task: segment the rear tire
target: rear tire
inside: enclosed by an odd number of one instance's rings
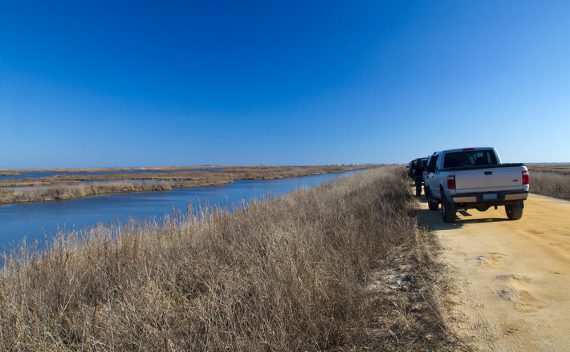
[[[439,202],[431,197],[430,194],[429,190],[426,189],[426,198],[428,205],[428,207],[430,211],[437,211],[439,206]]]
[[[509,220],[519,220],[522,216],[523,214],[524,204],[523,201],[512,204],[505,205],[505,208],[506,214]]]
[[[456,210],[455,204],[452,203],[446,199],[442,191],[442,198],[443,198],[441,211],[442,215],[442,218],[445,223],[452,223],[455,221],[457,208]]]

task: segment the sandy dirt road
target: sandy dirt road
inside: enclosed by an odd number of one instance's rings
[[[570,202],[532,194],[525,204],[523,219],[516,221],[507,220],[503,207],[482,212],[475,210],[459,213],[455,224],[444,224],[439,212],[430,212],[422,202],[421,220],[424,224],[434,230],[443,247],[442,260],[448,264],[454,281],[457,285],[451,298],[450,326],[472,346],[483,351],[570,351]]]

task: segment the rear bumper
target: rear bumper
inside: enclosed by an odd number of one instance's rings
[[[485,205],[502,205],[520,201],[527,200],[529,192],[521,191],[501,191],[499,192],[471,193],[465,193],[453,195],[451,197],[452,201],[456,204],[465,204],[470,206]],[[493,196],[496,195],[496,198]]]

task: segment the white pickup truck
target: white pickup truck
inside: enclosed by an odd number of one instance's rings
[[[522,217],[524,205],[523,201],[527,199],[529,191],[529,173],[527,167],[522,164],[502,164],[494,148],[464,148],[437,152],[430,156],[424,177],[425,191],[430,210],[437,210],[440,203],[442,216],[444,222],[454,222],[457,210],[474,208],[480,211],[485,211],[492,206],[496,207],[504,205],[507,217],[512,220],[517,220]]]

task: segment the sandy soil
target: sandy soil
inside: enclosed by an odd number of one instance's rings
[[[473,210],[459,214],[456,224],[444,224],[439,212],[429,212],[426,203],[422,203],[422,222],[435,231],[443,246],[442,258],[449,266],[457,288],[450,300],[456,304],[451,304],[450,319],[451,327],[472,346],[483,351],[570,351],[570,202],[533,194],[526,203],[523,218],[518,221],[507,221],[503,206],[483,213]]]

